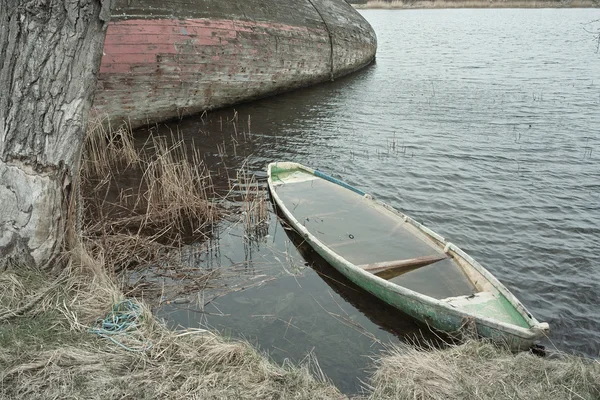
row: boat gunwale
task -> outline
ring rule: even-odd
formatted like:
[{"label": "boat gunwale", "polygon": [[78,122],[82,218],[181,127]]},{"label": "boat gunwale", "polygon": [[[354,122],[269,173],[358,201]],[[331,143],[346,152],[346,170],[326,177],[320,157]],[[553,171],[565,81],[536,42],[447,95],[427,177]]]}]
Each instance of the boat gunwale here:
[{"label": "boat gunwale", "polygon": [[[505,286],[479,263],[457,246],[440,235],[410,217],[368,194],[324,173],[295,162],[272,162],[267,166],[268,184],[271,195],[294,229],[299,233],[315,247],[325,252],[329,256],[349,269],[354,271],[384,288],[425,305],[432,305],[440,308],[449,313],[462,318],[472,318],[486,326],[512,335],[524,340],[532,341],[541,338],[549,329],[548,324],[544,322],[540,323]],[[272,178],[272,171],[273,167],[284,170],[298,169],[336,184],[343,183],[341,186],[358,193],[364,193],[363,197],[374,202],[400,217],[426,235],[446,252],[450,251],[462,259],[484,277],[515,309],[523,318],[529,326],[528,328],[505,322],[453,307],[448,303],[420,293],[389,281],[363,270],[335,252],[322,242],[300,223],[288,209],[274,189],[276,185]]]}]

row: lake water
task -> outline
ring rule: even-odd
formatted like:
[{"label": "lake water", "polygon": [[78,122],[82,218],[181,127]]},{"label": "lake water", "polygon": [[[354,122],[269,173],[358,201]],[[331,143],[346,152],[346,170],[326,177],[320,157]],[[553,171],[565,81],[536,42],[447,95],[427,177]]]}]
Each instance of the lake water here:
[{"label": "lake water", "polygon": [[[315,87],[236,107],[238,125],[221,129],[220,120],[233,117],[233,109],[188,118],[168,126],[199,146],[208,164],[223,177],[226,169],[230,175],[247,160],[247,167],[264,186],[266,164],[276,160],[290,160],[316,167],[391,204],[459,245],[501,280],[540,321],[548,321],[552,330],[548,346],[597,358],[600,354],[600,59],[588,22],[600,17],[600,10],[588,9],[466,9],[458,10],[362,10],[378,35],[377,63],[349,77]],[[164,305],[159,313],[174,325],[209,326],[236,337],[244,337],[281,362],[286,358],[299,362],[313,352],[326,375],[346,393],[358,392],[372,365],[369,356],[416,333],[430,339],[427,329],[358,290],[317,259],[314,269],[305,265],[303,255],[312,260],[309,249],[297,250],[271,211],[269,223],[258,234],[232,222],[220,224],[219,239],[210,252],[200,253],[196,261],[218,266],[241,265],[248,282],[209,302],[200,313],[191,306]]]}]

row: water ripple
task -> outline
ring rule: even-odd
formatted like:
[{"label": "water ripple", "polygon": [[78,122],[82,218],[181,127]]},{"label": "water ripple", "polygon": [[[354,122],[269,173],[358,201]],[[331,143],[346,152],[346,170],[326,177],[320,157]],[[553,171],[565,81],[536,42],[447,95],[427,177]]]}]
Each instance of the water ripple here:
[{"label": "water ripple", "polygon": [[315,166],[356,185],[416,218],[464,248],[501,279],[539,319],[549,321],[552,327],[552,343],[560,348],[600,356],[600,86],[597,82],[600,62],[593,40],[581,27],[592,18],[587,9],[534,10],[423,10],[401,11],[367,10],[363,13],[377,31],[379,47],[376,64],[362,72],[335,82],[237,108],[241,114],[251,114],[253,130],[261,140],[245,152],[252,155],[250,166],[262,170],[268,161],[288,159]]}]

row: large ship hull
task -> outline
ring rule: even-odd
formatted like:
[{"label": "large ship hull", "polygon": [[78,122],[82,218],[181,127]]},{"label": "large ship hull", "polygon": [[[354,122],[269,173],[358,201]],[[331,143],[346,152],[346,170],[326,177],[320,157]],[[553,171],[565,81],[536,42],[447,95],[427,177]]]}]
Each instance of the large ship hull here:
[{"label": "large ship hull", "polygon": [[93,112],[100,117],[106,117],[114,125],[125,122],[133,128],[258,98],[337,78],[362,68],[374,59],[377,45],[374,31],[364,18],[343,0],[177,0],[117,0],[106,37]]}]

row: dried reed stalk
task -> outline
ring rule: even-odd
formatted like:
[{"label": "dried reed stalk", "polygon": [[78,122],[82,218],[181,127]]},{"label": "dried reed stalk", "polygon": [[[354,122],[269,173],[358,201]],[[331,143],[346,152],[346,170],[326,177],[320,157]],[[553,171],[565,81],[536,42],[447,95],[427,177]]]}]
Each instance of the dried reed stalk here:
[{"label": "dried reed stalk", "polygon": [[80,182],[85,211],[82,218],[83,232],[91,252],[96,255],[102,253],[109,270],[116,271],[135,265],[152,263],[184,244],[208,237],[219,214],[211,199],[213,194],[212,179],[198,152],[194,147],[190,149],[182,139],[177,137],[150,136],[143,146],[136,148],[132,133],[124,128],[113,132],[97,122],[92,125],[85,142]]}]

